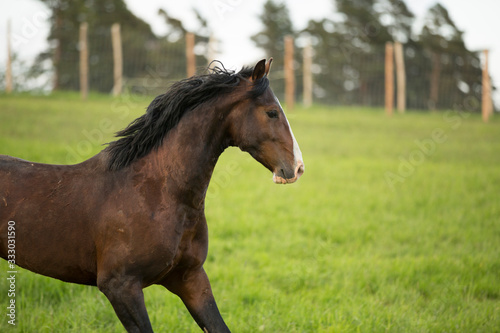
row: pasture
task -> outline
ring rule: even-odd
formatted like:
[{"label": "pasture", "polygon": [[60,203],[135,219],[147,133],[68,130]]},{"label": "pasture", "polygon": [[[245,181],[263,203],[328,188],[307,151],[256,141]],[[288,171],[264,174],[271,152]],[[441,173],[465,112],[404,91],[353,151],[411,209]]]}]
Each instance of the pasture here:
[{"label": "pasture", "polygon": [[[207,196],[206,209],[210,238],[209,254],[205,267],[223,317],[233,332],[500,332],[500,122],[496,116],[487,124],[483,124],[479,115],[456,112],[410,112],[388,118],[382,110],[316,106],[307,110],[299,108],[287,115],[303,154],[306,172],[296,184],[282,186],[274,185],[270,172],[249,156],[234,148],[228,149],[219,160]],[[126,95],[119,99],[97,95],[82,103],[77,94],[55,94],[51,96],[0,95],[0,153],[38,162],[63,164],[79,162],[97,153],[115,132],[143,113],[151,99]],[[0,264],[0,332],[124,332],[123,328],[106,298],[97,288],[63,283],[19,268],[16,277],[16,328],[8,324],[8,264],[2,260]],[[156,332],[199,332],[198,327],[178,298],[161,287],[145,288],[146,304]],[[65,235],[54,234],[54,242]]]}]

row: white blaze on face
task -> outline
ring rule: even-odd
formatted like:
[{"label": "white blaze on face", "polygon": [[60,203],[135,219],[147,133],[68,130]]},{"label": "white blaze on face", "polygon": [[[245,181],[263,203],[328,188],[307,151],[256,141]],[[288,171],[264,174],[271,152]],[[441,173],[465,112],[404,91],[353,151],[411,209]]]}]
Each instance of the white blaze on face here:
[{"label": "white blaze on face", "polygon": [[[273,181],[279,184],[292,183],[299,179],[304,172],[305,168],[303,161],[302,154],[298,144],[295,138],[292,130],[287,118],[285,117],[293,142],[293,148],[294,162],[295,174],[294,178],[290,179],[285,179],[279,176],[274,173],[273,176]],[[276,96],[276,101],[280,106],[283,111],[283,109]]]}]

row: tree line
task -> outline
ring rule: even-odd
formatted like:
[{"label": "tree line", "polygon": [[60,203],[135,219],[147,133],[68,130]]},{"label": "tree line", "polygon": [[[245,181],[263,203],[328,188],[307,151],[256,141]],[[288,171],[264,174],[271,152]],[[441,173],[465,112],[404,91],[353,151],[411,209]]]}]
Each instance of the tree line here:
[{"label": "tree line", "polygon": [[399,42],[404,45],[405,53],[407,92],[407,105],[411,108],[434,109],[466,108],[470,110],[478,110],[481,91],[481,66],[479,53],[466,47],[463,37],[464,32],[458,28],[445,7],[438,3],[428,10],[421,30],[415,33],[414,28],[415,16],[403,0],[333,0],[335,11],[326,15],[323,19],[309,21],[305,29],[298,30],[293,26],[286,3],[268,0],[265,4],[260,18],[264,26],[263,30],[251,38],[255,44],[265,50],[268,55],[283,54],[283,36],[292,35],[298,40],[306,38],[311,39],[315,54],[314,60],[315,66],[315,99],[329,103],[372,105],[383,105],[384,59],[384,50],[386,42]]},{"label": "tree line", "polygon": [[[275,59],[273,66],[279,68],[283,66],[284,36],[295,36],[296,47],[299,51],[305,38],[311,41],[314,51],[314,95],[316,101],[341,104],[383,105],[384,57],[384,47],[387,42],[400,42],[404,44],[407,82],[407,104],[409,108],[444,109],[464,107],[464,101],[479,97],[481,90],[481,66],[478,52],[469,50],[464,43],[463,32],[457,27],[444,6],[437,4],[430,8],[426,14],[423,26],[419,32],[414,31],[415,16],[403,0],[333,0],[335,12],[325,14],[325,19],[310,20],[304,29],[299,30],[294,27],[285,1],[268,0],[264,5],[260,17],[263,29],[252,37],[253,43]],[[78,72],[78,31],[81,21],[89,24],[90,74],[89,83],[92,90],[109,92],[113,84],[110,26],[117,21],[121,24],[123,47],[125,57],[124,77],[142,77],[153,71],[164,73],[167,77],[180,78],[185,76],[186,61],[185,54],[185,39],[186,29],[180,19],[172,17],[163,10],[158,10],[169,29],[165,36],[156,36],[148,23],[138,18],[127,9],[124,0],[39,0],[46,4],[52,14],[50,20],[49,48],[40,54],[32,69],[34,73],[46,71],[41,64],[51,60],[55,78],[53,88],[57,90],[77,90],[79,85]],[[210,31],[208,20],[195,10],[199,25],[195,38],[198,49],[207,48]],[[205,52],[198,52],[199,61],[206,64]],[[300,52],[296,52],[296,65],[300,68]],[[468,103],[467,108],[476,109],[475,103]]]},{"label": "tree line", "polygon": [[[80,24],[84,22],[88,23],[89,75],[89,85],[91,90],[109,93],[113,85],[113,61],[111,37],[110,29],[113,23],[120,23],[121,29],[122,51],[125,56],[123,72],[124,77],[131,78],[146,77],[151,76],[169,78],[180,78],[185,77],[186,60],[185,53],[185,35],[187,31],[181,21],[171,16],[163,9],[158,9],[158,15],[162,16],[169,31],[163,36],[156,36],[148,23],[135,16],[127,7],[124,0],[105,0],[101,1],[83,0],[40,0],[48,7],[51,13],[50,19],[50,32],[48,37],[49,45],[48,49],[39,54],[32,69],[33,75],[39,75],[47,72],[47,66],[43,65],[48,61],[52,63],[50,70],[54,78],[52,90],[79,90],[79,73],[78,69],[79,55],[79,41],[78,37]],[[206,20],[195,10],[199,26],[195,38],[198,47],[207,47],[210,31]],[[205,59],[203,54],[196,57]]]}]

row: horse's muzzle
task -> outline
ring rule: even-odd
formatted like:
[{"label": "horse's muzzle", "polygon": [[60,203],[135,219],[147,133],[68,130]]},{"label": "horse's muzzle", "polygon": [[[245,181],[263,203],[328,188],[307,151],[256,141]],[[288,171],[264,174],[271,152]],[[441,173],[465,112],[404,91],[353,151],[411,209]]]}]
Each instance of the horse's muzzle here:
[{"label": "horse's muzzle", "polygon": [[273,181],[277,184],[282,184],[293,183],[295,182],[301,177],[305,170],[305,167],[303,161],[298,161],[296,167],[295,166],[294,176],[291,178],[286,178],[277,174],[275,171],[273,174]]}]

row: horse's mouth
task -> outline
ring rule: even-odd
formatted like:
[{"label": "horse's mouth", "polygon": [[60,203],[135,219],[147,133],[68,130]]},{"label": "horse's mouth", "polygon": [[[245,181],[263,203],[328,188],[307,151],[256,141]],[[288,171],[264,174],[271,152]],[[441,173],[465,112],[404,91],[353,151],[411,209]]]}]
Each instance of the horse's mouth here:
[{"label": "horse's mouth", "polygon": [[293,183],[297,181],[302,175],[304,173],[305,169],[304,163],[302,161],[298,161],[296,168],[295,166],[294,176],[290,178],[291,177],[286,177],[284,169],[280,169],[279,172],[273,172],[273,179],[274,183],[279,184],[284,184]]}]

